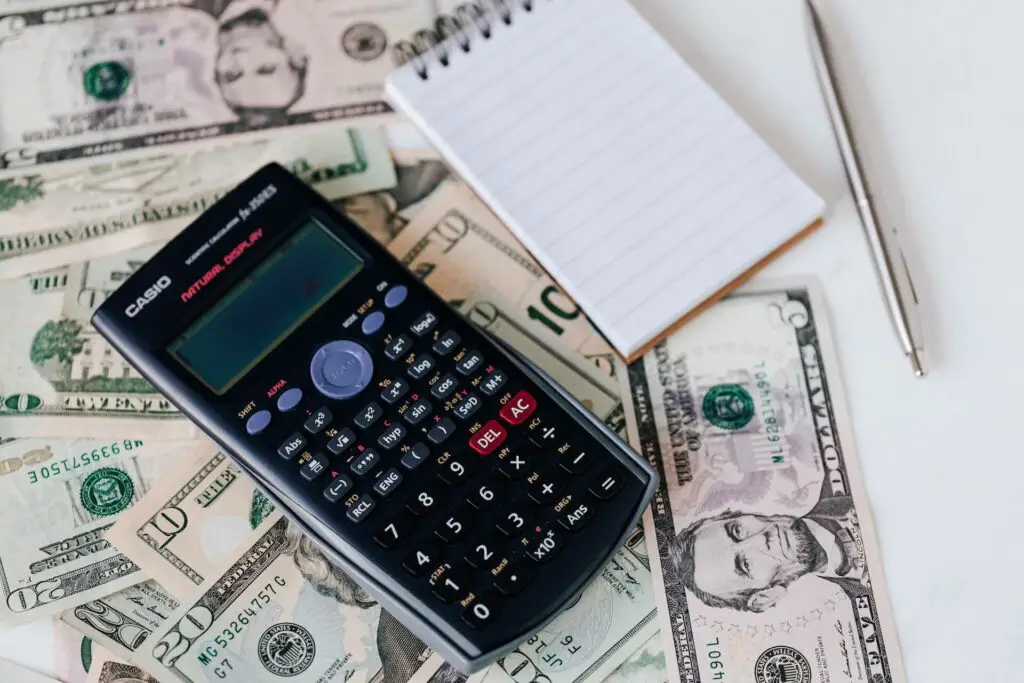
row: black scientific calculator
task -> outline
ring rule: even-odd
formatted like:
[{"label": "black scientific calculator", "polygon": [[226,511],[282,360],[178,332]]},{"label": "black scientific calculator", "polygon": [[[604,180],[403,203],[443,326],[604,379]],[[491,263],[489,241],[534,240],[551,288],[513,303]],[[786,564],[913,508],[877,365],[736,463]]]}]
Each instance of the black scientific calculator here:
[{"label": "black scientific calculator", "polygon": [[268,165],[243,182],[140,267],[96,312],[92,324],[119,352],[223,449],[281,509],[390,612],[461,671],[471,673],[507,653],[573,602],[633,529],[654,490],[656,474],[637,454],[546,375],[461,317],[362,230],[280,166]]}]

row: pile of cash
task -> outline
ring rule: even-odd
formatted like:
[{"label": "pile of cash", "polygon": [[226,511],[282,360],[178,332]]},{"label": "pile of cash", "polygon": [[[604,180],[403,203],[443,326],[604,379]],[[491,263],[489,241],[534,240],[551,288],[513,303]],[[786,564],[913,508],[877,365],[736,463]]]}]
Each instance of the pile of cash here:
[{"label": "pile of cash", "polygon": [[[263,163],[278,161],[323,194],[468,318],[530,357],[646,458],[661,478],[645,520],[577,602],[510,654],[471,678],[492,683],[704,682],[809,683],[905,680],[823,301],[813,281],[759,282],[725,299],[630,365],[621,362],[579,309],[466,185],[384,103],[381,82],[394,64],[389,48],[458,3],[423,0],[173,0],[80,5],[51,0],[0,0],[0,388],[0,627],[52,618],[58,678],[66,683],[185,682],[466,681],[322,556],[206,438],[90,327],[91,313],[167,240]],[[300,670],[282,664],[272,635],[295,623],[314,641],[314,657]],[[0,681],[47,681],[0,659]]]}]

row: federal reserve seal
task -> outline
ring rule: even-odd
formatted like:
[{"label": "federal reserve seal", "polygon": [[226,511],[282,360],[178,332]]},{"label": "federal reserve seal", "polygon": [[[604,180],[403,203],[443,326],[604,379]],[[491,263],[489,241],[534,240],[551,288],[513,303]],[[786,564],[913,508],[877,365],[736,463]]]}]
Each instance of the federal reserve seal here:
[{"label": "federal reserve seal", "polygon": [[719,428],[727,430],[739,430],[748,424],[754,416],[754,402],[748,391],[738,384],[722,384],[711,387],[704,397],[702,404],[702,409],[706,419]]},{"label": "federal reserve seal", "polygon": [[387,37],[383,30],[377,25],[369,22],[359,22],[349,27],[341,37],[341,46],[345,53],[354,60],[367,62],[375,60],[383,54],[387,46]]},{"label": "federal reserve seal", "polygon": [[116,100],[126,92],[132,79],[132,74],[129,68],[119,61],[108,61],[94,64],[86,69],[83,75],[83,86],[86,94],[98,100],[106,102]]},{"label": "federal reserve seal", "polygon": [[99,469],[91,473],[85,478],[80,491],[80,499],[84,508],[91,513],[98,516],[107,516],[119,513],[131,505],[134,495],[134,485],[129,475],[119,469],[108,467]]},{"label": "federal reserve seal", "polygon": [[755,664],[754,679],[757,683],[811,683],[811,670],[808,659],[801,653],[795,649],[787,646],[778,646],[769,649],[762,653]]},{"label": "federal reserve seal", "polygon": [[304,672],[312,665],[315,655],[315,643],[310,632],[300,625],[288,621],[270,626],[261,636],[257,648],[260,659],[267,670],[278,676],[291,677]]}]

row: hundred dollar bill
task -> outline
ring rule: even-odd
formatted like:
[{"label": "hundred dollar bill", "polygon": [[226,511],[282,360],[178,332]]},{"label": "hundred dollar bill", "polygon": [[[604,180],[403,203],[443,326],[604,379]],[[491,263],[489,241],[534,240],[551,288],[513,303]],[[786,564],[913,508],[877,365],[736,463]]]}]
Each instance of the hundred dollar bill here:
[{"label": "hundred dollar bill", "polygon": [[147,442],[131,439],[104,440],[16,439],[0,444],[0,497],[5,512],[0,517],[0,623],[7,624],[42,618],[140,582],[139,567],[104,539],[104,534],[121,513],[145,495],[155,479],[173,467],[182,442]]},{"label": "hundred dollar bill", "polygon": [[49,7],[22,7],[0,15],[0,79],[8,93],[0,119],[0,175],[9,175],[70,160],[146,154],[219,140],[294,134],[297,129],[341,121],[352,122],[392,112],[383,97],[383,80],[395,65],[388,47],[432,22],[431,3],[426,0],[365,0],[355,5],[348,0],[162,0],[105,5],[70,3]]},{"label": "hundred dollar bill", "polygon": [[275,511],[270,514],[269,526],[261,526],[237,549],[232,560],[204,582],[165,623],[162,629],[148,639],[142,655],[134,660],[163,683],[219,680],[228,683],[271,683],[287,678],[297,683],[368,682],[404,683],[426,664],[431,652],[414,635],[370,598],[350,577],[331,565],[315,545]]},{"label": "hundred dollar bill", "polygon": [[289,136],[218,144],[210,147],[144,158],[61,166],[41,174],[24,175],[0,181],[0,277],[10,278],[170,239],[248,175],[270,161],[280,162],[331,200],[395,187],[396,176],[383,133],[375,129],[345,129],[336,124]]},{"label": "hundred dollar bill", "polygon": [[53,679],[25,668],[7,659],[0,658],[0,681],[15,683],[59,683]]},{"label": "hundred dollar bill", "polygon": [[98,649],[93,665],[89,670],[86,683],[161,683],[141,668],[127,661],[113,653]]},{"label": "hundred dollar bill", "polygon": [[388,246],[389,250],[442,297],[457,304],[473,296],[479,285],[488,284],[503,297],[524,311],[531,325],[562,340],[563,344],[584,356],[609,375],[614,373],[613,352],[604,339],[597,334],[579,307],[561,291],[553,281],[504,226],[467,187],[453,183],[442,188]]},{"label": "hundred dollar bill", "polygon": [[89,324],[89,316],[108,293],[156,249],[149,251],[131,252],[113,258],[79,265],[71,275],[66,268],[0,283],[0,356],[4,361],[0,366],[0,434],[7,436],[90,436],[127,435],[151,438],[192,438],[196,428],[130,366]]},{"label": "hundred dollar bill", "polygon": [[155,579],[174,596],[188,596],[234,553],[238,547],[266,517],[271,505],[248,479],[213,444],[203,443],[194,450],[189,461],[166,477],[138,504],[126,512],[107,533],[107,539],[140,566],[146,575]]},{"label": "hundred dollar bill", "polygon": [[809,683],[823,681],[901,682],[905,679],[874,532],[855,452],[823,301],[807,283],[782,283],[744,291],[722,301],[628,367],[622,376],[630,441],[657,470],[662,481],[644,521],[659,597],[662,639],[671,680]]},{"label": "hundred dollar bill", "polygon": [[159,628],[169,615],[179,607],[179,602],[154,581],[147,581],[105,596],[91,600],[61,613],[60,619],[69,626],[119,657],[130,659],[152,633]]}]

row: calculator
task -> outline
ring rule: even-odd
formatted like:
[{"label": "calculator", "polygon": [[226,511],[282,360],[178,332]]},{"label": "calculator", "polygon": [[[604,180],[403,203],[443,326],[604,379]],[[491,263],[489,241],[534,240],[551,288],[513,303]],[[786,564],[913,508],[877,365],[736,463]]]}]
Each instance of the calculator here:
[{"label": "calculator", "polygon": [[362,230],[284,168],[271,163],[230,192],[132,274],[95,312],[93,326],[150,382],[213,439],[270,500],[391,613],[459,670],[470,673],[506,654],[572,603],[635,527],[656,486],[656,473],[597,418],[538,368],[463,318]]}]

